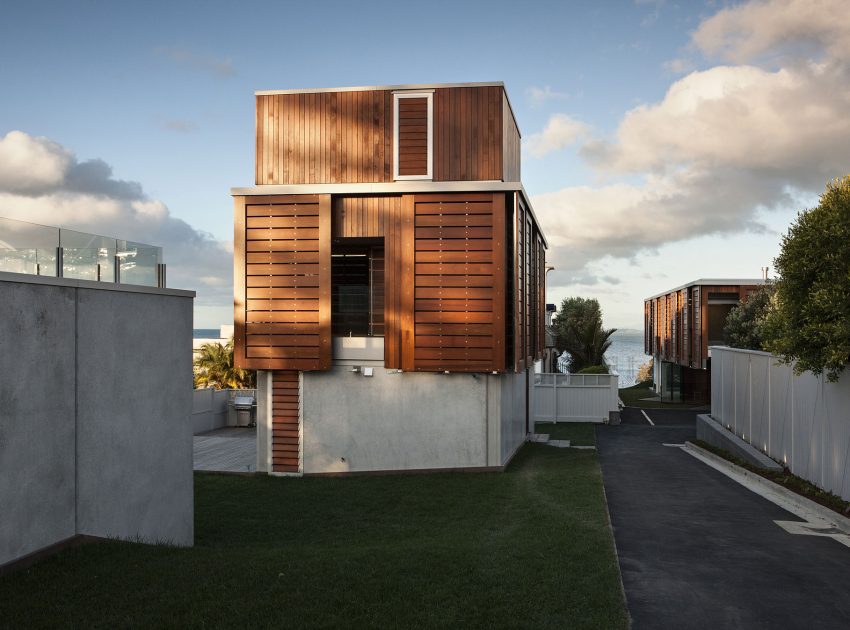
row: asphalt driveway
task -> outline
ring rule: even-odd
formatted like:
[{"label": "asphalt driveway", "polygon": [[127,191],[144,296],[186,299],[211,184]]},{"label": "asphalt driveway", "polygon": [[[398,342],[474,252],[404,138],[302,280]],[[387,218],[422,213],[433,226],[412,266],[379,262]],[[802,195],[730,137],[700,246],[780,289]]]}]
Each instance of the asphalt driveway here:
[{"label": "asphalt driveway", "polygon": [[635,629],[694,628],[790,628],[850,629],[850,548],[830,538],[789,534],[773,521],[801,520],[675,447],[663,444],[678,444],[695,437],[694,412],[644,410],[656,426],[638,422],[630,407],[624,415],[635,423],[597,427],[597,445],[628,605]]}]

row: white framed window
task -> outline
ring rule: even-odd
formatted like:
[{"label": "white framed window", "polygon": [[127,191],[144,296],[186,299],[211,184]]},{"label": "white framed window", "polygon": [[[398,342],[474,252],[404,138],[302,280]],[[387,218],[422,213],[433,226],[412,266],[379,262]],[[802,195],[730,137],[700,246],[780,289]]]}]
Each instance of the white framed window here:
[{"label": "white framed window", "polygon": [[395,180],[429,180],[433,178],[433,90],[428,91],[404,92],[394,92],[393,97],[394,122],[393,129],[393,174]]}]

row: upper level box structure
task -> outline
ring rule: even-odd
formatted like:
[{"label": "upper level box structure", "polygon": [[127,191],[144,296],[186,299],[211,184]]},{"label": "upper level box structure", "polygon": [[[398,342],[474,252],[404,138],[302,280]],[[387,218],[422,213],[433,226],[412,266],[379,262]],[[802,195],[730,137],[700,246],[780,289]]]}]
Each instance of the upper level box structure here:
[{"label": "upper level box structure", "polygon": [[256,91],[256,185],[383,183],[418,179],[439,182],[484,181],[520,182],[520,133],[502,82],[484,83],[381,86],[323,89]]}]

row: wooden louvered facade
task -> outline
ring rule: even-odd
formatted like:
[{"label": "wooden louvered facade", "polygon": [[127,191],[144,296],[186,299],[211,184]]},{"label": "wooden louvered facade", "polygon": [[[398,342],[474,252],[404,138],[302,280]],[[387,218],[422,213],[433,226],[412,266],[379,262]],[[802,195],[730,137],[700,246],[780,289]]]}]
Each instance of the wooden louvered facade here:
[{"label": "wooden louvered facade", "polygon": [[[455,398],[470,394],[449,423],[466,440],[483,413],[488,423],[483,447],[463,447],[458,467],[498,469],[518,450],[528,430],[529,372],[544,351],[546,241],[520,182],[520,132],[502,83],[257,92],[255,186],[232,191],[235,203],[234,262],[235,366],[261,372],[258,379],[262,410],[258,469],[284,475],[368,468],[376,449],[362,438],[389,417],[394,425],[379,433],[390,451],[407,453],[411,447],[397,433],[399,412],[376,412],[362,401],[379,394],[374,404],[428,406],[428,392],[452,383]],[[423,447],[436,468],[452,467],[444,444],[436,438]],[[358,403],[328,411],[328,398],[338,401],[360,385]],[[354,375],[379,377],[356,382]]]},{"label": "wooden louvered facade", "polygon": [[493,192],[370,196],[354,195],[236,196],[235,268],[236,306],[235,316],[236,364],[244,369],[325,370],[332,365],[330,306],[330,257],[334,243],[377,239],[380,244],[380,330],[384,333],[384,367],[411,371],[498,372],[522,370],[542,354],[544,339],[545,243],[533,216],[517,193]]}]

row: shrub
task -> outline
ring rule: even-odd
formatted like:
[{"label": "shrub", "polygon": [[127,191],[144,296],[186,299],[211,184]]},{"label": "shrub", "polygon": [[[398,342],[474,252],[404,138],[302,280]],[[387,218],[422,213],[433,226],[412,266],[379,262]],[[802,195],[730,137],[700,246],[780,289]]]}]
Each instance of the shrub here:
[{"label": "shrub", "polygon": [[650,357],[649,361],[641,365],[637,372],[636,381],[637,384],[653,384],[654,359]]},{"label": "shrub", "polygon": [[818,206],[800,213],[782,240],[781,252],[773,263],[780,277],[776,284],[775,308],[771,310],[764,323],[765,349],[782,357],[786,364],[795,361],[795,372],[812,371],[816,376],[826,372],[829,381],[835,381],[850,361],[850,175],[828,184]]},{"label": "shrub", "polygon": [[764,350],[765,321],[773,305],[773,298],[775,291],[774,285],[769,284],[761,287],[732,310],[727,317],[724,329],[724,337],[726,345],[737,348],[756,350]]}]

